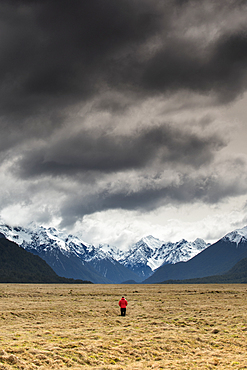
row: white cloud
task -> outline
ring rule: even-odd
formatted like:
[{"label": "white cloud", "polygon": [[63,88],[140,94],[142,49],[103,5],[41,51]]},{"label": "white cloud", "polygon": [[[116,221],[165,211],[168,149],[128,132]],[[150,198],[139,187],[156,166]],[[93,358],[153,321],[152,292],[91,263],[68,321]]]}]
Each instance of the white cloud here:
[{"label": "white cloud", "polygon": [[247,222],[246,212],[242,206],[245,198],[241,196],[233,202],[228,202],[215,206],[209,206],[198,203],[193,205],[189,205],[176,207],[172,206],[159,209],[145,214],[138,212],[119,210],[113,210],[98,212],[84,217],[83,221],[78,221],[73,229],[84,241],[95,245],[102,244],[108,244],[119,248],[126,249],[145,236],[152,235],[160,240],[176,242],[182,239],[193,241],[197,238],[201,238],[210,243],[215,242],[229,232],[237,228],[245,226]]}]

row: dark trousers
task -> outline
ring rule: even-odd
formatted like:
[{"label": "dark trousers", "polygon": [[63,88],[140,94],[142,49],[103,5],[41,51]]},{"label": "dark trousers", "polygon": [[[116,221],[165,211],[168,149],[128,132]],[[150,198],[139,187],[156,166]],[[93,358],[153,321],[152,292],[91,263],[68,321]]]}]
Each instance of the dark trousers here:
[{"label": "dark trousers", "polygon": [[121,316],[125,316],[126,314],[126,308],[121,308]]}]

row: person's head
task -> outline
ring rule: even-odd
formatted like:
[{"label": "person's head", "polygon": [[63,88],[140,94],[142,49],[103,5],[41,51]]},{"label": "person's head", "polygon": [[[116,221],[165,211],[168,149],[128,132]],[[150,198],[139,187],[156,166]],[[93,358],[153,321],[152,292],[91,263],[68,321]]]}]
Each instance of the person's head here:
[{"label": "person's head", "polygon": [[124,296],[121,297],[124,298]]}]

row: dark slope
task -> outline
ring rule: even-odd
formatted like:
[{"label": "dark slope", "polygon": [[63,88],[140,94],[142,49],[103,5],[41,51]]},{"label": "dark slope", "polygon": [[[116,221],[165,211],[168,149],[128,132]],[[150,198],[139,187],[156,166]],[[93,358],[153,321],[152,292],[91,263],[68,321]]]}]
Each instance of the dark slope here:
[{"label": "dark slope", "polygon": [[74,254],[65,255],[57,248],[46,248],[37,250],[26,246],[26,250],[40,257],[47,262],[58,275],[69,278],[88,280],[92,281],[94,283],[120,283],[125,280],[130,278],[133,279],[142,280],[134,272],[128,269],[116,261],[107,258],[101,260],[95,259],[90,262],[83,261],[83,259]]},{"label": "dark slope", "polygon": [[97,272],[114,283],[117,284],[121,283],[127,279],[129,280],[130,279],[135,280],[139,282],[142,280],[136,273],[126,267],[122,265],[118,262],[110,259],[97,260],[96,259],[88,263],[94,267]]},{"label": "dark slope", "polygon": [[190,279],[223,274],[227,272],[238,262],[247,256],[247,243],[245,240],[237,245],[236,243],[221,239],[207,248],[187,262],[180,262],[176,264],[163,265],[155,271],[153,275],[144,281],[144,283],[156,283],[163,282],[167,280],[179,280]]},{"label": "dark slope", "polygon": [[25,247],[25,250],[37,255],[47,262],[50,267],[60,276],[77,279],[88,280],[92,281],[94,283],[120,283],[127,279],[134,279],[141,280],[135,273],[116,261],[108,258],[102,259],[96,258],[89,262],[84,261],[83,256],[77,255],[74,253],[69,253],[65,255],[58,247],[51,245],[41,244],[38,246],[30,244]]},{"label": "dark slope", "polygon": [[247,258],[245,258],[240,261],[231,269],[226,273],[222,275],[217,275],[194,279],[176,280],[170,280],[162,282],[164,284],[174,284],[172,283],[179,284],[209,284],[207,283],[216,284],[222,284],[247,283]]},{"label": "dark slope", "polygon": [[[8,240],[2,235],[0,235],[0,283],[65,283],[78,282],[82,283],[82,281],[77,281],[70,279],[66,279],[58,276],[52,269],[48,264],[39,257],[32,254],[26,251],[15,243]],[[89,283],[89,281],[85,281],[85,283]]]},{"label": "dark slope", "polygon": [[110,280],[102,276],[88,263],[83,261],[78,257],[74,255],[65,256],[58,248],[45,248],[38,251],[36,249],[27,247],[25,250],[30,252],[35,255],[39,256],[41,258],[55,271],[57,275],[68,278],[87,280],[91,281],[94,283],[111,283]]}]

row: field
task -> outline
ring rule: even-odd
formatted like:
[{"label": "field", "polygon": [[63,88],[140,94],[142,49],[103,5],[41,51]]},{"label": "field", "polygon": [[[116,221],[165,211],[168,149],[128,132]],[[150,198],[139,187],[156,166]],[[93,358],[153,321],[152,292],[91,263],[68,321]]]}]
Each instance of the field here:
[{"label": "field", "polygon": [[[247,369],[247,285],[50,285],[0,284],[0,369],[92,369],[183,369]],[[121,317],[118,302],[123,294],[129,302],[126,317]]]}]

